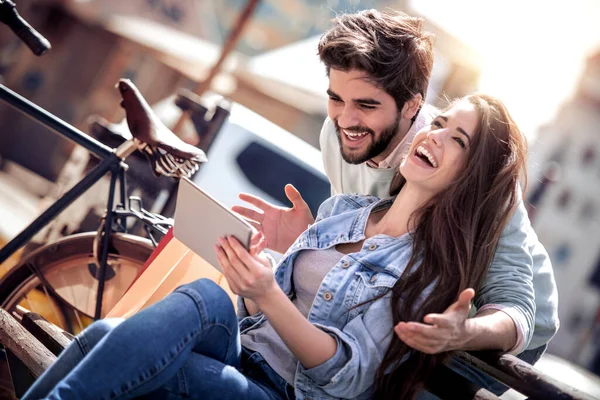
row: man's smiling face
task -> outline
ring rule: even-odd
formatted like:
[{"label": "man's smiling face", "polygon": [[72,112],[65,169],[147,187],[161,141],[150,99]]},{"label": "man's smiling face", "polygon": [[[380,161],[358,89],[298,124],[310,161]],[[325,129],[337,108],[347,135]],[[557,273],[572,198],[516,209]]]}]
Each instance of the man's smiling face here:
[{"label": "man's smiling face", "polygon": [[352,164],[359,164],[371,159],[377,163],[385,159],[400,142],[402,138],[398,131],[400,120],[400,114],[395,101],[390,95],[370,81],[368,73],[358,70],[342,71],[331,68],[329,75],[329,88],[327,92],[329,96],[328,107],[328,116],[335,124],[341,152],[344,160]]}]

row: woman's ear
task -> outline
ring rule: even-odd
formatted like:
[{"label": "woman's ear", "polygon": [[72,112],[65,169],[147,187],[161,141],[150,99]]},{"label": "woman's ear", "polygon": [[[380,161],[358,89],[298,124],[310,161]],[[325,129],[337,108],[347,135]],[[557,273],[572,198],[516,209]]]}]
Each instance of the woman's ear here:
[{"label": "woman's ear", "polygon": [[423,98],[421,94],[417,94],[411,99],[407,101],[404,105],[402,112],[402,118],[412,120],[416,114],[419,110],[422,104]]}]

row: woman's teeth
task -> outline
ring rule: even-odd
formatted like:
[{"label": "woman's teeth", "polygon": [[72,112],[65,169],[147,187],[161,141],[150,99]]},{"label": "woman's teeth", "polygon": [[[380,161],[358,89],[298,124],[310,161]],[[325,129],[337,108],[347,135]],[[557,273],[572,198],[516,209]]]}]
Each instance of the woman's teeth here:
[{"label": "woman's teeth", "polygon": [[429,162],[434,168],[438,168],[438,165],[436,161],[432,155],[428,151],[428,150],[421,145],[419,145],[416,150],[416,154],[422,156],[426,157]]},{"label": "woman's teeth", "polygon": [[344,134],[351,140],[358,140],[367,135],[369,133],[367,132],[352,132],[345,130],[343,130]]}]

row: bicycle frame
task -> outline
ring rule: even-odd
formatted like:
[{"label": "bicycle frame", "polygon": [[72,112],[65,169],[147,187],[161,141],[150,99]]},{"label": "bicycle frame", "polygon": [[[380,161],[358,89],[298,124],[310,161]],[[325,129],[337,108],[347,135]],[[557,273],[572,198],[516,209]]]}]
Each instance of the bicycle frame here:
[{"label": "bicycle frame", "polygon": [[[37,122],[65,138],[85,148],[102,161],[80,181],[46,210],[12,240],[0,249],[0,264],[29,242],[35,234],[47,225],[66,208],[76,200],[107,173],[111,173],[110,187],[99,261],[99,272],[97,278],[99,282],[94,319],[100,319],[108,256],[110,236],[113,220],[115,214],[113,209],[115,190],[118,179],[120,187],[120,201],[123,206],[127,205],[125,173],[127,166],[122,160],[136,149],[132,141],[127,141],[122,145],[115,149],[108,147],[16,93],[3,85],[0,85],[0,100]],[[125,231],[124,220],[119,221]]]}]

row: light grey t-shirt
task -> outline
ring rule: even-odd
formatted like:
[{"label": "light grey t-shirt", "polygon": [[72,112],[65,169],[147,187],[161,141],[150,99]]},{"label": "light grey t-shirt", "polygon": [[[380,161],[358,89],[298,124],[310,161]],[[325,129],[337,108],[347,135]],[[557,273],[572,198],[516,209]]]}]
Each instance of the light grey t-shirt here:
[{"label": "light grey t-shirt", "polygon": [[[325,250],[304,250],[299,253],[294,263],[293,280],[296,296],[293,303],[302,314],[307,318],[314,299],[322,281],[330,270],[339,262],[344,255],[333,248]],[[272,369],[293,386],[298,361],[278,335],[267,320],[261,327],[241,336],[241,344],[248,349],[259,352],[264,358]]]}]

